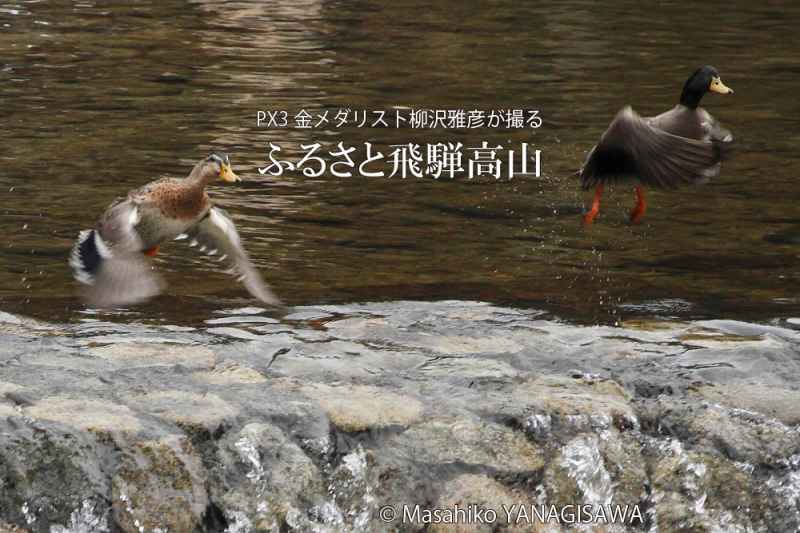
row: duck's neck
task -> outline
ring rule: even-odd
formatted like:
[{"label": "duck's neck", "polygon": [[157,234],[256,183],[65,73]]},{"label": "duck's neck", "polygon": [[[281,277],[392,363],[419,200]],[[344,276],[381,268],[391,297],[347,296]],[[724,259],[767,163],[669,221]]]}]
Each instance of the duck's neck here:
[{"label": "duck's neck", "polygon": [[207,167],[201,163],[194,167],[194,168],[190,174],[186,177],[184,181],[187,188],[199,191],[200,192],[204,191],[205,187],[213,181],[216,177],[216,173],[212,172],[209,172]]},{"label": "duck's neck", "polygon": [[691,109],[696,109],[699,105],[704,95],[704,92],[699,92],[685,87],[682,92],[679,103]]}]

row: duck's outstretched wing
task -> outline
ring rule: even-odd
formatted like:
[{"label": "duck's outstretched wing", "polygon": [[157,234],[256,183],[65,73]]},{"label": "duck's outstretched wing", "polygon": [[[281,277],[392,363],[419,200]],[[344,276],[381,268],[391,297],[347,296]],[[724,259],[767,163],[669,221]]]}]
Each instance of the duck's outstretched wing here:
[{"label": "duck's outstretched wing", "polygon": [[626,178],[637,178],[646,185],[662,188],[675,188],[684,183],[693,183],[705,181],[718,174],[722,155],[716,141],[703,141],[690,139],[671,134],[653,126],[629,107],[625,107],[616,116],[597,144],[589,154],[579,173],[584,190],[599,184]]},{"label": "duck's outstretched wing", "polygon": [[249,259],[242,245],[241,240],[233,222],[224,210],[213,206],[204,218],[197,224],[188,230],[185,235],[180,235],[177,239],[187,239],[191,247],[199,247],[199,251],[215,257],[227,264],[231,271],[244,285],[251,295],[266,304],[277,306],[281,305],[280,301],[263,280],[261,276]]},{"label": "duck's outstretched wing", "polygon": [[102,217],[96,229],[82,231],[72,250],[70,261],[75,279],[87,286],[82,294],[88,305],[99,308],[121,307],[143,301],[158,294],[164,287],[163,280],[153,272],[151,264],[141,253],[142,244],[135,229],[139,221],[138,208],[133,202],[122,200],[113,204]]}]

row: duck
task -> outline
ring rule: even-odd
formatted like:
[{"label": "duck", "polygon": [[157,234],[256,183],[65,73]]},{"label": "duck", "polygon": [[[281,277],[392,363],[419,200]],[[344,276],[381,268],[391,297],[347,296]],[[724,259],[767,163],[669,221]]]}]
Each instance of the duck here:
[{"label": "duck", "polygon": [[193,247],[225,264],[230,273],[235,274],[252,296],[265,304],[279,306],[280,301],[265,282],[248,257],[234,223],[226,212],[212,203],[206,190],[207,186],[217,180],[229,183],[242,181],[232,169],[229,156],[220,152],[213,152],[196,164],[186,178],[162,178],[130,191],[127,196],[116,199],[100,217],[94,228],[81,231],[71,251],[69,261],[74,277],[83,287],[83,299],[93,308],[119,308],[143,302],[160,293],[165,287],[163,280],[154,270],[151,261],[166,241],[185,240]]},{"label": "duck", "polygon": [[640,223],[647,209],[645,186],[664,189],[674,189],[684,184],[705,183],[719,174],[722,161],[729,157],[733,140],[731,132],[723,128],[718,121],[699,105],[707,92],[731,96],[735,92],[723,83],[716,68],[707,65],[696,69],[685,82],[677,105],[664,113],[651,117],[642,117],[628,105],[619,111],[597,143],[588,154],[579,172],[583,190],[595,189],[591,208],[582,218],[584,226],[592,224],[599,213],[602,194],[605,184],[632,179],[637,182],[635,188],[636,204],[630,213],[629,220],[632,225]]}]

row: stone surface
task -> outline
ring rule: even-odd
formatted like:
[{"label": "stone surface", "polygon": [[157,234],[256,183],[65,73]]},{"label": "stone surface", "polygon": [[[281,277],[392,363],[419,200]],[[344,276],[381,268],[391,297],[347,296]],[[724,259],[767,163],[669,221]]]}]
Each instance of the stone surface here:
[{"label": "stone surface", "polygon": [[214,367],[210,370],[205,372],[198,372],[193,375],[197,380],[216,385],[255,384],[263,383],[268,380],[263,374],[254,369],[240,365],[233,361],[227,361]]},{"label": "stone surface", "polygon": [[214,394],[207,393],[203,394],[176,390],[166,390],[147,393],[142,395],[131,395],[126,399],[132,404],[137,406],[140,410],[176,423],[203,427],[210,430],[214,430],[222,423],[235,417],[238,411],[233,405]]},{"label": "stone surface", "polygon": [[157,441],[136,441],[125,447],[120,456],[112,477],[111,496],[113,522],[124,531],[134,533],[158,529],[179,532],[193,532],[201,523],[208,506],[208,496],[206,492],[205,474],[200,457],[186,437],[170,436]]},{"label": "stone surface", "polygon": [[542,456],[535,444],[526,439],[524,434],[495,423],[465,418],[448,417],[432,419],[414,426],[396,436],[388,442],[389,448],[402,451],[415,461],[433,464],[464,463],[470,465],[478,465],[492,470],[523,473],[537,470],[543,466]]},{"label": "stone surface", "polygon": [[414,397],[399,394],[377,387],[352,385],[330,386],[319,384],[302,388],[302,392],[317,401],[338,430],[346,432],[355,432],[397,426],[406,427],[419,420],[423,412],[423,404]]},{"label": "stone surface", "polygon": [[[454,524],[438,523],[431,526],[430,531],[434,533],[454,533],[481,532],[492,533],[498,525],[505,531],[526,531],[524,527],[508,520],[508,512],[513,504],[527,499],[524,495],[516,493],[507,487],[487,476],[471,474],[462,474],[448,481],[442,489],[437,501],[433,507],[439,509],[469,509],[473,507],[494,512],[497,518],[493,520],[483,518],[472,523],[458,523]],[[476,510],[473,516],[478,515]]]},{"label": "stone surface", "polygon": [[[800,357],[800,333],[794,325],[754,324],[722,320],[698,322],[641,321],[616,327],[584,327],[546,319],[542,313],[469,302],[446,301],[324,306],[295,309],[279,320],[257,307],[223,311],[205,323],[177,326],[125,322],[99,314],[78,323],[53,325],[0,313],[0,531],[63,532],[329,532],[594,531],[610,533],[656,531],[785,532],[800,530]],[[502,505],[570,506],[579,503],[603,510],[619,505],[640,510],[621,523],[567,524],[562,517],[510,523]],[[380,512],[385,505],[451,509],[471,505],[498,513],[493,524],[434,523],[421,517],[383,522]]]},{"label": "stone surface", "polygon": [[791,390],[782,387],[751,384],[738,384],[734,386],[725,384],[694,387],[690,392],[715,403],[721,404],[729,407],[758,412],[792,426],[800,426],[800,390]]},{"label": "stone surface", "polygon": [[140,366],[173,366],[178,364],[192,368],[213,368],[215,361],[214,352],[204,346],[180,345],[171,345],[148,343],[126,343],[124,344],[113,344],[89,348],[88,353],[92,356],[102,358],[127,367]]},{"label": "stone surface", "polygon": [[218,482],[212,484],[212,496],[219,502],[228,523],[248,524],[259,530],[278,530],[291,514],[324,502],[327,494],[322,474],[317,466],[298,444],[297,444],[278,427],[261,423],[251,423],[221,441],[216,454],[218,468],[212,469],[212,474]]},{"label": "stone surface", "polygon": [[83,399],[77,399],[69,397],[47,397],[24,410],[24,413],[32,418],[62,423],[83,430],[109,432],[121,431],[128,432],[138,432],[142,427],[139,420],[131,409],[126,406],[103,400]]}]

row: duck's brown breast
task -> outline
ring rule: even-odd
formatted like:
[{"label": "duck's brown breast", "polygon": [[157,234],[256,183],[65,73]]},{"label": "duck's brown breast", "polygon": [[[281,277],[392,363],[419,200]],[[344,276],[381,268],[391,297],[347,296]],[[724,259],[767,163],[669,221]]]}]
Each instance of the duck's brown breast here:
[{"label": "duck's brown breast", "polygon": [[158,206],[164,216],[171,218],[182,219],[194,219],[207,210],[209,203],[209,199],[207,194],[203,188],[195,187],[177,187],[163,186],[155,188],[150,192],[152,202]]}]

